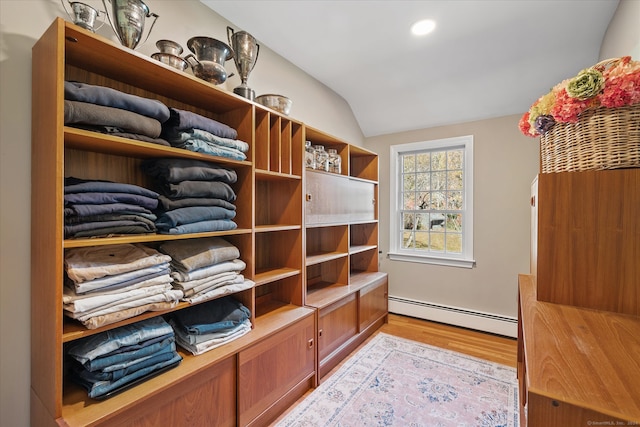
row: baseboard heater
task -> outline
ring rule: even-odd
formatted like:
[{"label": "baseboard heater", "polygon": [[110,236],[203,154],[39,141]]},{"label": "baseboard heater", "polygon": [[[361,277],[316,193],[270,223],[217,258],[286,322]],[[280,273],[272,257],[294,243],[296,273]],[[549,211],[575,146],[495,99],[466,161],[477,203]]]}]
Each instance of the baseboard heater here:
[{"label": "baseboard heater", "polygon": [[389,296],[389,312],[452,325],[515,338],[517,337],[517,318],[510,317],[449,306],[393,296]]}]

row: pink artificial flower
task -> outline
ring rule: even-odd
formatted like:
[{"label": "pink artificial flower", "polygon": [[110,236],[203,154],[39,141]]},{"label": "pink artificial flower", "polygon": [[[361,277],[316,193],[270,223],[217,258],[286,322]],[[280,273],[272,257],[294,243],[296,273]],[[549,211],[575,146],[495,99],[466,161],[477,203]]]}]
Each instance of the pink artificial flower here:
[{"label": "pink artificial flower", "polygon": [[522,133],[526,136],[534,137],[539,136],[535,130],[531,125],[529,121],[530,113],[526,112],[521,118],[519,122],[519,128]]},{"label": "pink artificial flower", "polygon": [[629,74],[618,75],[609,79],[603,91],[599,96],[599,101],[602,106],[610,108],[614,108],[633,105],[640,103],[640,69]]},{"label": "pink artificial flower", "polygon": [[556,121],[562,123],[576,123],[578,120],[578,116],[587,109],[591,107],[597,106],[597,98],[582,101],[571,97],[567,94],[566,89],[561,89],[556,95],[556,102],[551,111],[551,113]]}]

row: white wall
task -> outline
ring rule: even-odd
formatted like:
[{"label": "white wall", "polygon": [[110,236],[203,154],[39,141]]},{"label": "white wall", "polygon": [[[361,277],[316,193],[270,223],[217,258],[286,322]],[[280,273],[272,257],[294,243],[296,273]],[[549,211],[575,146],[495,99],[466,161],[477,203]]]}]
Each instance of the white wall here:
[{"label": "white wall", "polygon": [[[30,160],[31,98],[31,47],[56,17],[67,17],[59,0],[0,0],[0,144],[0,368],[0,426],[20,427],[29,425],[30,351],[38,351],[30,348],[30,184],[31,164]],[[259,94],[276,92],[289,96],[294,102],[291,117],[358,145],[362,144],[363,136],[348,104],[340,97],[302,71],[272,52],[265,46],[261,46],[259,59],[249,81],[250,86]],[[150,54],[156,51],[155,41],[162,38],[172,39],[182,44],[186,51],[186,42],[190,37],[204,35],[225,41],[228,22],[196,0],[149,0],[148,4],[152,11],[160,16],[147,44],[138,49],[141,53]],[[106,24],[98,34],[117,40]],[[238,77],[233,77],[223,87],[230,90],[239,84]],[[100,0],[82,0],[98,8],[102,8]],[[228,62],[227,72],[236,72],[234,62]]]}]

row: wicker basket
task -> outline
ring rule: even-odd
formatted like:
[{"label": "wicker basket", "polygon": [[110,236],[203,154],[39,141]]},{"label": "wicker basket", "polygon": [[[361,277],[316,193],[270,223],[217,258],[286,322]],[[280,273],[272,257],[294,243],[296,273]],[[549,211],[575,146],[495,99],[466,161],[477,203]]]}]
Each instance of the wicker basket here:
[{"label": "wicker basket", "polygon": [[632,106],[616,108],[599,108],[586,111],[581,114],[577,123],[557,123],[540,138],[541,173],[575,171],[598,170],[640,167],[640,103]]}]

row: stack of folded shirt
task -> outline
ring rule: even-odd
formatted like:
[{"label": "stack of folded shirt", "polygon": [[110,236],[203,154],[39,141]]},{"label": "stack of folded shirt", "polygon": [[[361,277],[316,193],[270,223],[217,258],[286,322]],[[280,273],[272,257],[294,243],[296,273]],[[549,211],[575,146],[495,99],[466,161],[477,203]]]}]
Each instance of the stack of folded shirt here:
[{"label": "stack of folded shirt", "polygon": [[162,124],[170,118],[169,108],[160,101],[129,94],[111,88],[77,82],[65,81],[64,124],[68,125],[123,137],[170,146],[166,140],[159,138],[162,131]]},{"label": "stack of folded shirt", "polygon": [[156,317],[101,333],[76,341],[68,347],[67,354],[72,364],[70,368],[70,378],[84,387],[88,392],[89,397],[99,399],[108,397],[134,384],[177,366],[183,358],[176,352],[175,335],[172,327],[161,317]]},{"label": "stack of folded shirt", "polygon": [[169,322],[174,328],[178,344],[196,356],[228,343],[246,334],[251,330],[250,311],[241,303],[229,296],[228,296],[220,299],[191,307],[172,313]]},{"label": "stack of folded shirt", "polygon": [[162,126],[162,135],[172,146],[192,151],[239,160],[245,160],[249,145],[245,142],[237,139],[237,130],[217,121],[192,112],[175,108],[170,108],[170,118]]},{"label": "stack of folded shirt", "polygon": [[232,220],[236,214],[236,195],[230,184],[237,182],[237,175],[235,171],[215,164],[202,161],[183,159],[151,159],[143,161],[141,166],[142,170],[154,179],[160,193],[159,199],[158,216],[155,224],[159,233],[166,234],[180,234],[237,229],[237,224]]},{"label": "stack of folded shirt", "polygon": [[202,239],[171,241],[163,243],[158,249],[171,257],[172,277],[174,281],[173,286],[184,293],[183,300],[192,303],[197,303],[217,298],[221,296],[249,289],[255,286],[254,282],[244,277],[240,272],[246,268],[246,264],[239,258],[239,249],[220,237]]},{"label": "stack of folded shirt", "polygon": [[157,208],[159,194],[148,189],[131,184],[127,184],[104,181],[93,181],[69,177],[65,179],[64,194],[64,230],[65,238],[97,237],[126,234],[139,234],[156,233],[155,221],[157,217],[152,211]]},{"label": "stack of folded shirt", "polygon": [[173,288],[169,264],[171,257],[141,244],[122,244],[117,245],[71,248],[65,252],[64,268],[67,274],[66,285],[63,294],[63,306],[65,315],[79,321],[90,330],[136,316],[147,311],[166,310],[175,307],[183,295],[182,291]]}]

